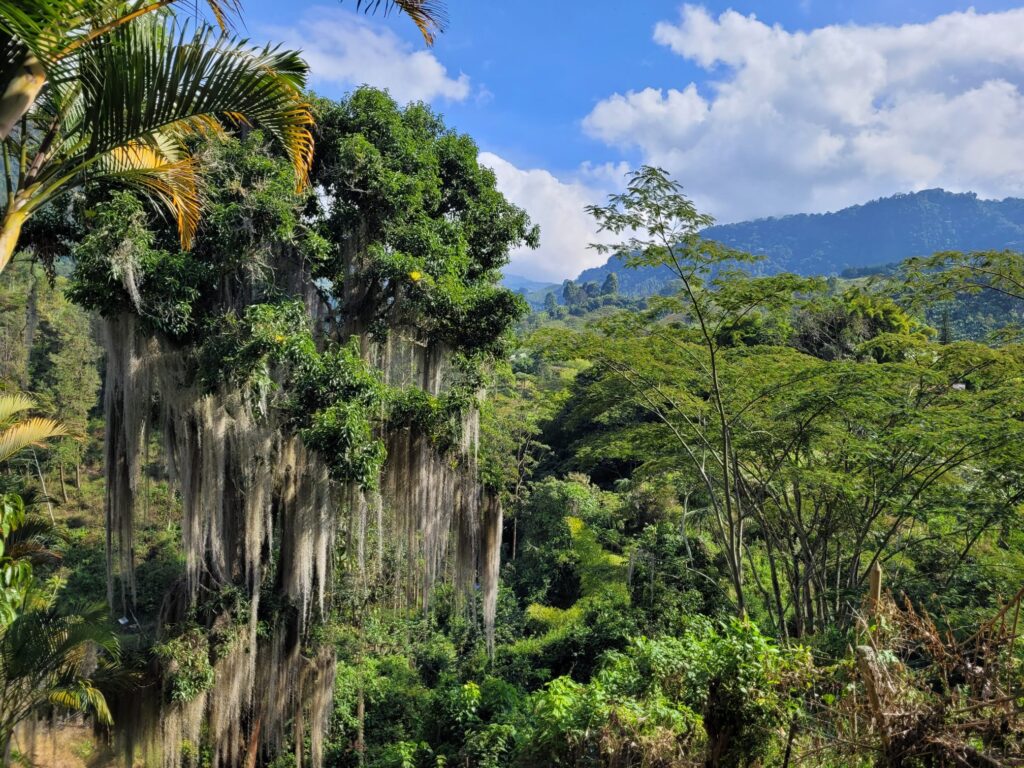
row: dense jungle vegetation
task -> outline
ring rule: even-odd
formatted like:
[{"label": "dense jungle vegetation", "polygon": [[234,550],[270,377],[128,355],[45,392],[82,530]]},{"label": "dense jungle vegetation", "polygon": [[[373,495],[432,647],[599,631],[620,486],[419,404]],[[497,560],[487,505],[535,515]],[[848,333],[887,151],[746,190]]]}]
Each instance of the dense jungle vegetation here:
[{"label": "dense jungle vegetation", "polygon": [[[18,118],[2,129],[35,170],[8,169],[6,235],[14,259],[0,263],[0,757],[7,764],[375,768],[863,766],[1000,768],[1024,764],[1024,644],[1017,639],[1024,582],[1024,345],[1014,320],[1024,315],[1024,256],[1013,252],[945,252],[901,262],[874,276],[833,279],[759,270],[758,258],[708,238],[711,222],[662,169],[642,166],[628,176],[625,191],[588,210],[599,228],[621,240],[598,248],[627,270],[653,270],[670,277],[651,295],[622,295],[617,272],[549,294],[540,310],[497,284],[511,248],[536,244],[543,233],[500,194],[474,143],[423,104],[398,105],[387,93],[364,87],[337,101],[302,95],[304,66],[287,52],[268,51],[238,68],[217,102],[190,104],[172,143],[146,114],[107,123],[82,108],[119,66],[89,39],[79,54],[38,47],[51,75],[71,55],[88,78],[44,90],[46,120]],[[149,49],[139,68],[158,67],[164,20],[109,43],[118,56]],[[401,7],[429,36],[436,27],[418,3]],[[30,23],[13,32],[0,2],[3,35],[28,40]],[[202,32],[185,48],[197,57],[210,42]],[[240,129],[219,116],[249,115]]]}]

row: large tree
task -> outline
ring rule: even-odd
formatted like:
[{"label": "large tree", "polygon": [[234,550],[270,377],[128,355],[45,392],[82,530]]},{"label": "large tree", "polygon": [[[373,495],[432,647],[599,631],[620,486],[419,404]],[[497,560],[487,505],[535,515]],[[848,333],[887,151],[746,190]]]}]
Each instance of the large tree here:
[{"label": "large tree", "polygon": [[[212,724],[206,737],[224,765],[236,765],[276,749],[290,720],[299,755],[309,732],[314,763],[321,750],[322,713],[333,678],[333,651],[320,630],[336,596],[357,618],[370,597],[385,594],[392,606],[424,605],[435,582],[452,572],[463,595],[480,583],[485,627],[494,626],[501,509],[495,494],[485,492],[478,474],[476,400],[487,362],[503,351],[506,332],[522,311],[522,300],[496,284],[510,248],[537,239],[528,217],[499,194],[493,172],[478,165],[478,148],[420,103],[402,109],[383,92],[363,88],[341,103],[317,102],[319,134],[312,178],[327,194],[295,193],[294,173],[261,133],[207,143],[202,153],[211,176],[210,207],[190,252],[179,251],[173,232],[153,228],[140,201],[122,192],[98,208],[89,232],[77,248],[73,299],[104,316],[107,374],[105,387],[108,521],[111,542],[110,599],[135,607],[133,521],[146,429],[159,429],[168,441],[168,461],[182,490],[185,589],[168,597],[179,621],[164,623],[170,660],[196,646],[214,658],[215,687],[181,683],[175,663],[167,663],[164,680],[185,708],[153,704],[152,718],[184,717],[197,736],[205,712]],[[338,542],[345,542],[347,590],[336,593],[333,576]],[[219,648],[216,628],[238,626],[249,642]],[[167,754],[176,754],[181,744],[169,737]],[[452,568],[445,566],[450,531]]]}]

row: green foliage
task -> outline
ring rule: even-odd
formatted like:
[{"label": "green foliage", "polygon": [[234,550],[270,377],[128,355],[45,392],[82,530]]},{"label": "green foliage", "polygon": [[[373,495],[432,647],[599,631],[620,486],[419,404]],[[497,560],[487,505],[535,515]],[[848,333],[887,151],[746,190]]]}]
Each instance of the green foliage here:
[{"label": "green foliage", "polygon": [[25,522],[25,506],[20,495],[12,493],[0,494],[0,632],[17,618],[32,583],[33,576],[30,562],[24,559],[12,558],[8,552],[8,538]]},{"label": "green foliage", "polygon": [[918,347],[935,332],[914,318],[887,296],[857,287],[851,287],[842,294],[811,298],[800,306],[795,313],[792,345],[806,353],[825,360],[870,358],[880,362],[891,362],[904,359],[911,350]]},{"label": "green foliage", "polygon": [[948,337],[952,335],[951,314],[956,313],[955,323],[973,338],[990,338],[998,342],[1021,341],[1024,324],[1024,254],[1011,250],[970,252],[942,251],[929,256],[907,259],[896,272],[912,305],[929,309],[932,316],[937,315],[943,322]]},{"label": "green foliage", "polygon": [[476,397],[469,387],[455,387],[439,395],[432,395],[416,386],[392,389],[388,396],[387,422],[391,428],[409,427],[428,438],[435,447],[444,454],[458,446],[462,435],[462,415],[470,408],[476,406]]},{"label": "green foliage", "polygon": [[168,250],[158,247],[156,234],[149,228],[146,209],[138,198],[127,192],[117,192],[95,210],[92,227],[75,249],[75,270],[68,296],[81,306],[109,317],[137,308],[144,322],[152,329],[176,337],[187,336],[196,326],[195,308],[204,286],[209,284],[215,276],[214,266],[187,253]]},{"label": "green foliage", "polygon": [[385,395],[378,374],[369,367],[360,355],[357,340],[353,338],[348,345],[332,347],[322,354],[316,352],[310,339],[308,354],[296,364],[296,371],[288,406],[292,421],[306,445],[316,451],[327,461],[333,476],[337,479],[357,481],[365,486],[374,486],[385,458],[384,445],[375,431],[376,418]]},{"label": "green foliage", "polygon": [[581,594],[581,576],[579,572],[582,552],[574,546],[572,531],[566,519],[571,516],[583,523],[600,519],[608,514],[607,507],[615,503],[615,498],[576,478],[562,481],[549,478],[533,486],[530,496],[520,514],[521,522],[519,528],[522,544],[513,565],[512,586],[525,601],[568,608]]},{"label": "green foliage", "polygon": [[365,245],[365,285],[362,289],[376,329],[409,323],[452,348],[467,352],[500,353],[508,327],[526,311],[521,297],[494,285],[510,248],[522,244],[537,246],[538,234],[523,211],[508,203],[496,188],[495,174],[477,163],[478,149],[469,137],[446,128],[439,116],[420,103],[401,108],[384,92],[363,87],[339,103],[317,102],[320,137],[314,176],[333,197],[328,216],[337,244],[334,255],[317,272],[332,282],[337,295],[344,295],[350,233],[359,233],[360,243]]},{"label": "green foliage", "polygon": [[724,613],[728,608],[729,600],[722,573],[712,557],[709,547],[703,539],[689,536],[680,530],[682,521],[672,520],[659,521],[646,525],[635,538],[636,543],[632,555],[633,568],[629,584],[631,604],[643,614],[644,629],[650,634],[673,633],[693,615],[715,616]]},{"label": "green foliage", "polygon": [[607,653],[592,680],[584,685],[564,677],[553,680],[533,696],[534,714],[532,729],[524,744],[524,756],[530,761],[576,766],[670,765],[696,763],[696,752],[704,751],[706,765],[729,767],[755,764],[777,747],[779,728],[791,713],[793,691],[799,691],[808,681],[809,657],[799,649],[781,649],[749,623],[735,620],[716,630],[710,623],[698,621],[680,637],[635,638],[626,650]]},{"label": "green foliage", "polygon": [[73,250],[75,265],[69,296],[78,304],[108,317],[134,311],[147,328],[181,341],[201,341],[205,334],[216,331],[218,282],[236,273],[252,274],[268,282],[267,264],[274,250],[286,246],[312,261],[322,258],[326,246],[316,231],[302,222],[302,213],[311,193],[297,193],[294,171],[286,161],[272,154],[259,130],[239,139],[211,139],[197,148],[207,185],[207,214],[188,253],[178,249],[175,233],[167,227],[154,229],[143,202],[126,192],[115,193],[86,213],[90,219],[89,231]]},{"label": "green foliage", "polygon": [[210,660],[210,649],[206,631],[201,627],[194,626],[185,629],[175,636],[153,646],[153,653],[162,666],[162,678],[164,682],[166,694],[172,702],[189,702],[213,687],[215,680],[214,670]]}]

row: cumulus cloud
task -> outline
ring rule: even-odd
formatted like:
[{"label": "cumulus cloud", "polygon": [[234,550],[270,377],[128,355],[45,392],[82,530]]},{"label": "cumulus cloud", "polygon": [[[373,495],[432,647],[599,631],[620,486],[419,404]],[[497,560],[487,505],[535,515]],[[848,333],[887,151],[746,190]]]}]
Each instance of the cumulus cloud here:
[{"label": "cumulus cloud", "polygon": [[690,83],[666,90],[648,88],[610,96],[597,104],[584,121],[585,132],[612,145],[639,148],[646,162],[662,165],[677,175],[697,201],[724,221],[789,212],[829,210],[896,192],[939,186],[996,197],[1024,194],[1024,97],[1020,88],[1024,85],[1024,8],[987,14],[971,11],[942,15],[928,23],[897,26],[829,26],[806,32],[792,32],[731,10],[714,17],[701,6],[683,5],[678,21],[658,23],[653,40],[708,71],[707,85]]},{"label": "cumulus cloud", "polygon": [[269,37],[301,50],[310,67],[312,84],[328,84],[349,87],[367,84],[386,89],[400,102],[415,100],[433,101],[438,99],[464,101],[471,93],[469,76],[462,74],[454,78],[432,52],[416,48],[402,40],[389,28],[360,15],[334,7],[316,6],[307,9],[293,26],[267,29]]},{"label": "cumulus cloud", "polygon": [[583,210],[586,205],[603,202],[610,185],[621,181],[624,166],[614,165],[584,166],[570,179],[561,179],[544,169],[521,169],[496,154],[484,152],[479,155],[479,163],[494,170],[500,191],[512,202],[526,210],[535,224],[539,224],[541,232],[541,246],[535,250],[523,248],[513,252],[507,272],[553,282],[576,277],[583,269],[604,263],[605,258],[587,247],[590,243],[610,240],[596,232],[593,219]]}]

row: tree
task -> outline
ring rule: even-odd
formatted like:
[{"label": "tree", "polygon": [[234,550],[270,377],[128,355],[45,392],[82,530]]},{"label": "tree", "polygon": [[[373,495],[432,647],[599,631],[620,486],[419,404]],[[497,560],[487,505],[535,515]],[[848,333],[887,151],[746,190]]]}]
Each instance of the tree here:
[{"label": "tree", "polygon": [[927,257],[917,257],[909,259],[903,263],[904,277],[909,281],[912,289],[928,298],[946,299],[953,298],[959,293],[976,293],[982,291],[990,291],[1024,301],[1024,254],[1009,250],[999,251],[977,251],[973,252],[943,251]]},{"label": "tree", "polygon": [[554,292],[549,291],[545,296],[544,303],[544,309],[551,317],[555,317],[558,312],[558,303]]},{"label": "tree", "polygon": [[566,280],[563,284],[562,294],[565,304],[570,307],[574,307],[582,301],[585,296],[584,289],[572,280]]},{"label": "tree", "polygon": [[[108,626],[105,607],[95,606],[81,613],[68,613],[57,608],[56,599],[64,582],[58,577],[42,583],[33,571],[33,561],[44,561],[38,546],[27,546],[22,530],[39,527],[26,520],[24,500],[18,493],[0,493],[0,758],[6,766],[11,758],[11,740],[16,726],[47,708],[57,707],[95,714],[100,723],[111,723],[110,711],[97,683],[114,672],[119,654],[118,639]],[[65,433],[62,425],[48,418],[17,419],[18,415],[34,406],[32,400],[22,395],[0,395],[0,461],[7,461],[26,447]]]},{"label": "tree", "polygon": [[756,258],[702,237],[701,232],[713,223],[713,218],[700,212],[663,170],[646,165],[629,176],[626,192],[610,196],[606,206],[588,206],[587,210],[596,220],[600,231],[615,234],[631,233],[624,242],[591,246],[600,253],[617,255],[628,267],[666,267],[677,277],[682,287],[676,296],[651,300],[652,311],[640,317],[616,318],[604,326],[604,335],[622,339],[646,336],[643,344],[666,343],[688,358],[707,396],[678,390],[673,383],[660,381],[660,370],[647,368],[642,357],[619,355],[599,337],[587,346],[596,361],[616,372],[653,417],[671,427],[707,493],[707,501],[713,511],[719,541],[725,554],[739,613],[745,610],[743,553],[747,512],[738,473],[734,433],[743,410],[730,412],[721,374],[722,352],[753,322],[792,303],[795,292],[811,288],[816,283],[789,275],[755,279],[735,270],[736,264],[755,262]]},{"label": "tree", "polygon": [[919,305],[942,304],[941,330],[945,338],[950,337],[949,314],[950,302],[963,303],[966,297],[988,294],[1003,306],[1002,312],[1010,321],[996,332],[996,336],[1006,340],[1019,339],[1022,332],[1019,322],[1013,323],[1024,311],[1024,254],[1010,250],[965,252],[951,251],[939,252],[927,257],[915,257],[903,262],[900,277],[909,290],[911,304]]},{"label": "tree", "polygon": [[37,325],[34,342],[29,352],[28,379],[42,407],[66,427],[69,434],[54,445],[48,456],[50,465],[57,464],[63,501],[68,501],[65,472],[68,467],[73,468],[78,479],[90,411],[97,405],[100,380],[97,364],[102,353],[93,338],[92,320],[86,312],[69,301],[63,291],[68,286],[65,278],[58,276],[51,287],[40,276],[37,288]]},{"label": "tree", "polygon": [[601,295],[608,296],[616,296],[619,292],[619,281],[617,273],[613,272],[610,272],[605,279],[601,287]]},{"label": "tree", "polygon": [[904,351],[924,341],[931,333],[931,329],[910,315],[887,295],[859,288],[851,288],[838,295],[830,289],[827,296],[812,296],[800,303],[793,319],[794,333],[791,342],[794,347],[806,353],[825,360],[876,357],[899,358]]},{"label": "tree", "polygon": [[209,25],[189,33],[172,18],[141,18],[168,2],[150,2],[125,15],[122,4],[107,0],[96,3],[73,0],[11,1],[0,5],[0,31],[7,39],[5,50],[16,52],[7,66],[17,68],[20,56],[34,58],[44,74],[46,87],[7,101],[20,111],[3,140],[6,197],[0,229],[0,271],[16,252],[26,220],[70,189],[100,181],[134,187],[164,206],[176,220],[183,248],[189,246],[201,213],[201,183],[185,138],[188,134],[225,131],[225,117],[259,125],[281,142],[299,173],[299,184],[304,183],[312,154],[311,114],[302,94],[307,67],[296,53],[273,48],[256,49],[239,39],[216,35]]},{"label": "tree", "polygon": [[[436,582],[452,573],[461,595],[479,595],[485,637],[494,625],[501,519],[497,496],[479,482],[475,410],[489,361],[505,353],[509,328],[525,311],[523,299],[497,285],[510,248],[538,239],[527,215],[500,195],[494,173],[479,164],[479,149],[422,103],[402,108],[383,91],[365,88],[340,102],[315,101],[319,135],[312,177],[326,194],[296,194],[294,172],[261,132],[210,141],[201,152],[211,178],[209,211],[189,252],[179,251],[166,229],[155,228],[131,193],[120,192],[98,206],[89,231],[77,247],[73,299],[99,312],[107,326],[107,506],[112,556],[107,588],[112,602],[115,566],[125,606],[134,603],[136,482],[145,444],[138,439],[148,423],[161,430],[172,447],[165,457],[182,488],[185,591],[180,598],[194,624],[164,628],[161,640],[202,660],[199,679],[181,692],[196,696],[187,716],[191,724],[209,723],[203,743],[250,764],[281,748],[275,736],[294,721],[296,753],[318,752],[323,721],[314,709],[329,700],[335,657],[326,623],[350,610],[358,629],[371,598],[402,608],[426,603]],[[215,626],[248,626],[256,641],[219,649]],[[460,533],[450,561],[440,547],[452,527]],[[343,529],[352,544],[344,561],[333,556]],[[163,744],[166,760],[177,759],[182,744],[170,738]],[[231,690],[237,700],[221,718],[223,694]],[[254,610],[276,600],[297,610]],[[138,380],[142,369],[155,372],[149,383]],[[250,531],[242,547],[232,531]],[[129,362],[144,348],[143,366]],[[156,716],[141,729],[161,727]],[[290,680],[305,681],[293,695]]]},{"label": "tree", "polygon": [[[779,636],[803,635],[850,622],[875,562],[901,574],[893,586],[928,601],[936,583],[998,582],[1001,567],[978,561],[997,536],[1009,542],[1019,529],[1018,505],[1024,497],[1021,361],[1019,347],[997,350],[962,342],[914,348],[903,358],[879,362],[871,355],[856,359],[823,360],[780,346],[726,347],[718,355],[723,405],[731,427],[733,484],[744,514],[743,557],[750,615],[764,616]],[[545,434],[563,470],[587,471],[605,481],[610,476],[672,483],[681,498],[680,545],[697,550],[708,531],[724,551],[716,511],[690,449],[717,480],[712,450],[717,450],[706,373],[699,369],[697,350],[678,329],[647,325],[629,315],[618,324],[605,323],[592,335],[551,330],[545,343],[563,355],[592,359],[593,365],[577,376]],[[962,597],[949,590],[942,596],[944,608],[985,599],[984,593],[966,584]],[[672,588],[651,585],[659,611],[672,603]],[[636,574],[644,570],[643,552],[635,552]]]}]

